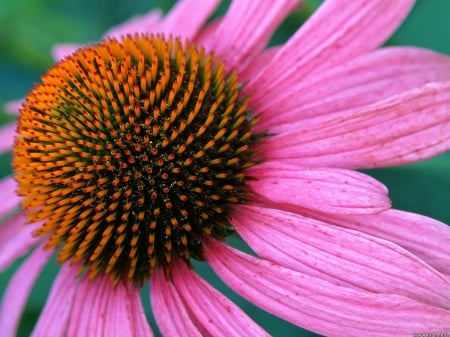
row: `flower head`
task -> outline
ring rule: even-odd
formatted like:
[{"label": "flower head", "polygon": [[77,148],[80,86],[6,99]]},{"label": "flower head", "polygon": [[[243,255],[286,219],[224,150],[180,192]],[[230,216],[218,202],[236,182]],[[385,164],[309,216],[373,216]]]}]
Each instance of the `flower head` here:
[{"label": "flower head", "polygon": [[245,170],[254,164],[252,149],[256,139],[251,130],[256,121],[247,111],[247,103],[234,73],[225,73],[224,63],[216,56],[197,49],[188,42],[157,36],[134,35],[117,40],[108,40],[96,46],[81,49],[56,65],[42,78],[42,83],[29,94],[20,115],[13,164],[19,186],[18,194],[24,197],[23,205],[29,223],[44,222],[35,235],[50,235],[46,248],[62,246],[58,262],[81,263],[88,268],[91,279],[100,274],[108,274],[115,283],[122,279],[143,285],[159,265],[169,277],[171,261],[176,257],[188,261],[191,255],[202,257],[202,237],[206,235],[221,239],[233,230],[228,220],[231,205],[245,202]]},{"label": "flower head", "polygon": [[[14,177],[3,179],[1,193],[6,202],[1,205],[0,268],[5,268],[20,255],[37,246],[11,280],[0,309],[0,330],[13,337],[24,304],[37,275],[56,249],[61,268],[33,335],[102,336],[151,336],[139,295],[140,286],[150,282],[152,307],[161,333],[168,336],[201,335],[268,335],[240,309],[198,276],[191,265],[191,260],[206,260],[221,279],[236,292],[270,313],[320,334],[342,336],[386,336],[445,331],[450,328],[449,227],[432,219],[391,209],[385,186],[354,169],[404,164],[442,153],[450,148],[450,59],[418,48],[378,48],[400,23],[412,5],[412,1],[347,1],[328,1],[283,45],[267,49],[267,43],[279,23],[297,5],[297,1],[234,1],[222,19],[204,24],[219,1],[180,1],[164,18],[155,11],[110,30],[101,42],[86,46],[57,46],[54,51],[58,61],[43,77],[21,105],[14,144],[1,149],[13,151]],[[230,247],[224,239],[236,233],[256,252],[253,256]],[[0,132],[2,144],[12,144],[13,130],[9,125]]]}]

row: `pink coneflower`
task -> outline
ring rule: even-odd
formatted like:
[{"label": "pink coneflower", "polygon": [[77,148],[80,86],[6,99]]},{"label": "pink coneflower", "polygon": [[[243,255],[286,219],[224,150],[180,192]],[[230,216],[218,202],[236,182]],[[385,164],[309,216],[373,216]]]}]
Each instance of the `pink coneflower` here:
[{"label": "pink coneflower", "polygon": [[[224,17],[204,26],[218,1],[185,0],[178,3],[164,19],[156,10],[110,31],[102,42],[76,50],[77,46],[58,46],[54,52],[59,62],[49,70],[22,105],[14,144],[14,128],[7,126],[0,133],[2,152],[13,148],[14,177],[1,181],[0,265],[2,269],[35,247],[12,278],[3,298],[0,320],[1,336],[14,336],[26,300],[42,267],[56,251],[62,265],[32,336],[152,336],[140,300],[140,287],[149,281],[151,305],[160,331],[166,336],[263,336],[268,335],[240,309],[196,274],[189,263],[194,259],[207,261],[220,278],[233,290],[266,311],[314,332],[330,336],[410,336],[414,333],[437,333],[450,331],[450,229],[445,225],[420,215],[391,210],[385,186],[354,169],[406,164],[433,156],[450,149],[450,58],[417,48],[378,48],[405,18],[414,1],[371,0],[349,1],[328,1],[282,46],[265,49],[270,36],[298,1],[233,1]],[[235,232],[255,251],[255,256],[234,249],[224,239]]]}]

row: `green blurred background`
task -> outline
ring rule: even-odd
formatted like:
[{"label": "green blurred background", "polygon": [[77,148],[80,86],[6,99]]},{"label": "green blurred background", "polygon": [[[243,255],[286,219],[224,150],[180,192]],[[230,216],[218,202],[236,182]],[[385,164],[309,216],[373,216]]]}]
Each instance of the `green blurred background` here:
[{"label": "green blurred background", "polygon": [[[124,1],[96,0],[61,1],[57,0],[0,0],[0,106],[11,100],[24,96],[52,63],[50,49],[55,43],[74,42],[82,43],[98,40],[108,28],[125,20],[134,14],[141,14],[156,6],[166,12],[175,1],[151,0]],[[436,158],[420,163],[402,167],[365,171],[386,184],[389,188],[394,207],[427,215],[450,224],[449,192],[450,182],[450,154],[445,154]],[[387,44],[392,45],[411,45],[430,48],[450,56],[450,27],[448,21],[450,13],[450,0],[419,0],[408,18]],[[293,326],[265,313],[234,294],[215,277],[205,264],[200,264],[196,269],[216,287],[242,307],[245,311],[274,336],[317,336]],[[46,268],[33,291],[20,325],[19,336],[29,335],[43,305],[50,286],[58,267],[53,260]],[[317,0],[306,0],[303,9],[293,13],[279,29],[271,43],[280,44],[287,39],[321,2]],[[0,155],[0,176],[11,174],[10,161],[10,154]],[[0,295],[6,286],[9,278],[20,263],[20,260],[0,276]],[[148,289],[144,289],[143,294],[152,327],[157,330],[148,305]],[[14,118],[4,113],[0,107],[0,124],[10,121]],[[226,11],[227,1],[218,9],[217,16]]]}]

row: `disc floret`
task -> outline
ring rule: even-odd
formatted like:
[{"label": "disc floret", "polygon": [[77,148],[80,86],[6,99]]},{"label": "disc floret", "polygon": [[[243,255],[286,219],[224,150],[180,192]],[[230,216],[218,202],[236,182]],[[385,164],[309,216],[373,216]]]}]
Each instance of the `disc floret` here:
[{"label": "disc floret", "polygon": [[245,170],[256,162],[253,146],[260,136],[251,132],[256,121],[248,112],[247,102],[236,74],[227,70],[220,58],[201,49],[187,41],[159,36],[138,35],[125,37],[119,41],[112,39],[81,49],[51,68],[27,98],[20,116],[13,163],[20,193],[24,198],[23,205],[30,223],[43,222],[35,234],[48,237],[47,247],[61,247],[57,260],[85,266],[91,278],[107,273],[114,281],[126,279],[142,285],[157,267],[163,267],[168,276],[172,259],[202,258],[202,238],[209,236],[221,239],[234,231],[228,220],[231,205],[246,201]]}]

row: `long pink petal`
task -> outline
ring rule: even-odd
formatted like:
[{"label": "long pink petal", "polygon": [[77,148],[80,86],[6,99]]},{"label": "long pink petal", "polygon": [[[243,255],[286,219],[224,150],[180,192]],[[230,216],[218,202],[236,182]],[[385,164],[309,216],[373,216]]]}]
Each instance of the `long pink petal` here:
[{"label": "long pink petal", "polygon": [[249,83],[250,92],[257,92],[257,98],[267,95],[275,97],[285,90],[285,86],[296,83],[304,79],[309,75],[349,60],[354,57],[371,51],[379,46],[391,35],[404,19],[412,6],[413,0],[392,1],[388,0],[362,0],[358,1],[348,0],[327,0],[285,45],[264,70]]},{"label": "long pink petal", "polygon": [[21,201],[21,198],[17,195],[16,191],[18,186],[15,180],[11,177],[6,177],[0,180],[0,200],[3,200],[0,204],[0,218],[1,218],[18,209]]},{"label": "long pink petal", "polygon": [[106,38],[106,37],[111,38],[120,39],[120,37],[129,34],[133,35],[140,33],[150,33],[154,32],[154,28],[157,27],[161,20],[162,14],[160,10],[153,10],[143,15],[137,16],[131,18],[125,22],[113,27],[106,32],[103,37]]},{"label": "long pink petal", "polygon": [[105,295],[109,300],[106,309],[107,314],[104,328],[96,335],[107,337],[112,336],[123,337],[121,336],[140,337],[152,337],[153,334],[148,324],[142,304],[140,293],[140,288],[130,285],[120,283],[116,286],[108,279],[104,277],[101,287],[105,287],[110,291]]},{"label": "long pink petal", "polygon": [[[110,29],[104,34],[103,38],[113,38],[120,39],[120,37],[129,34],[156,32],[154,30],[158,25],[160,23],[162,14],[159,10],[153,10],[144,15],[133,17],[125,22]],[[83,46],[82,44],[66,43],[68,44],[57,44],[52,49],[52,55],[55,60],[59,61],[70,55]]]},{"label": "long pink petal", "polygon": [[[219,0],[205,0],[201,1],[193,0],[180,0],[170,11],[165,18],[162,18],[162,13],[158,10],[153,10],[141,16],[136,16],[121,24],[112,28],[105,33],[104,37],[110,37],[118,39],[122,36],[129,34],[144,33],[165,33],[167,36],[172,35],[176,37],[191,38],[195,35],[219,3]],[[59,44],[52,48],[52,54],[55,60],[59,61],[83,46],[79,44]]]},{"label": "long pink petal", "polygon": [[[251,79],[254,75],[256,73],[270,62],[277,53],[281,47],[277,46],[278,47],[271,47],[262,51],[252,59],[250,63],[245,67],[241,67],[239,74],[239,79],[244,82],[249,79]],[[262,121],[256,125],[259,127],[262,122],[269,118],[269,114],[265,113]],[[258,114],[262,115],[261,106],[258,105]],[[264,126],[261,129],[266,130],[269,128]],[[280,115],[279,112],[278,110],[278,115]]]},{"label": "long pink petal", "polygon": [[133,284],[126,284],[127,297],[130,299],[130,307],[132,326],[135,330],[135,337],[145,336],[152,337],[153,333],[148,322],[142,302],[139,289],[136,289]]},{"label": "long pink petal", "polygon": [[179,0],[170,11],[159,26],[152,32],[159,33],[163,33],[167,35],[173,35],[174,37],[193,38],[204,24],[220,2],[219,0],[204,0],[200,1],[196,0]]},{"label": "long pink petal", "polygon": [[66,333],[68,324],[72,313],[73,300],[75,296],[83,296],[77,290],[78,277],[76,269],[65,265],[63,265],[55,281],[52,286],[51,290],[44,308],[34,329],[31,337],[65,336],[72,337],[71,335]]},{"label": "long pink petal", "polygon": [[397,210],[389,210],[382,213],[364,216],[355,215],[349,216],[337,216],[332,218],[324,219],[342,226],[353,229],[394,242],[412,252],[416,255],[441,272],[450,275],[450,227],[447,225],[436,220],[417,214],[405,212]]},{"label": "long pink petal", "polygon": [[15,122],[0,127],[0,153],[5,153],[3,152],[11,151],[13,146],[16,133],[16,130],[17,126]]},{"label": "long pink petal", "polygon": [[233,220],[233,225],[241,236],[258,255],[288,268],[338,284],[377,293],[398,294],[424,303],[443,308],[450,308],[450,281],[410,252],[391,242],[374,237],[361,232],[335,226],[300,215],[273,209],[241,205],[236,211]]},{"label": "long pink petal", "polygon": [[0,225],[0,271],[4,270],[12,263],[21,256],[27,253],[33,246],[37,244],[40,238],[33,236],[32,232],[39,224],[26,225],[24,216],[21,212],[9,218]]},{"label": "long pink petal", "polygon": [[142,330],[144,323],[145,317],[142,306],[140,304],[140,293],[138,288],[131,288],[120,282],[115,286],[106,276],[101,276],[92,281],[89,280],[85,277],[78,285],[76,294],[74,298],[71,316],[67,335],[70,337],[92,336],[106,337],[120,337],[124,336],[137,337],[148,337],[153,336],[149,328]]},{"label": "long pink petal", "polygon": [[79,278],[78,279],[76,291],[76,295],[71,301],[72,308],[71,311],[71,316],[67,324],[67,331],[66,333],[68,337],[78,337],[91,334],[94,329],[97,329],[97,325],[103,325],[105,321],[104,316],[98,317],[94,325],[90,320],[90,318],[102,303],[97,298],[103,298],[107,288],[99,287],[93,287],[95,291],[92,291],[89,286],[89,282],[86,278],[80,279],[77,271],[74,267],[73,270],[73,277]]},{"label": "long pink petal", "polygon": [[208,50],[213,50],[226,60],[226,64],[231,68],[242,68],[251,60],[253,56],[260,53],[262,49],[266,46],[270,38],[281,22],[288,14],[299,2],[299,0],[283,0],[279,1],[265,0],[254,1],[244,0],[236,0],[231,3],[230,7],[225,15],[222,19],[214,34],[210,35],[208,40],[203,42]]},{"label": "long pink petal", "polygon": [[450,311],[424,304],[402,296],[391,294],[376,294],[343,287],[280,266],[274,263],[245,254],[214,240],[206,244],[206,256],[213,269],[224,282],[240,295],[267,311],[297,325],[317,333],[329,336],[410,336],[418,331],[425,331],[429,333],[447,331],[450,324]]},{"label": "long pink petal", "polygon": [[158,269],[152,276],[150,294],[150,298],[156,322],[163,336],[184,337],[199,337],[203,335],[192,320],[188,312],[173,283],[167,280],[163,272]]},{"label": "long pink petal", "polygon": [[24,308],[27,300],[30,294],[34,284],[42,269],[53,253],[53,250],[44,250],[42,246],[38,246],[35,250],[18,269],[10,280],[2,299],[0,310],[0,326],[1,336],[6,337],[11,337],[16,336],[17,328]]},{"label": "long pink petal", "polygon": [[305,119],[349,110],[371,104],[402,92],[410,90],[429,82],[450,81],[450,58],[446,56],[422,49],[406,47],[397,47],[395,48],[386,48],[370,53],[301,81],[293,85],[287,86],[285,91],[276,96],[263,97],[259,102],[255,102],[258,106],[258,112],[261,116],[261,121],[258,126],[262,129],[270,129],[272,133],[279,133],[292,127],[292,123],[305,123]]},{"label": "long pink petal", "polygon": [[260,149],[268,159],[285,161],[304,166],[326,166],[350,168],[366,168],[381,167],[404,164],[428,158],[444,152],[450,149],[450,115],[449,111],[450,91],[450,81],[440,83],[430,83],[419,88],[397,95],[378,103],[351,111],[318,118],[314,122],[310,121],[303,126],[299,125],[293,126],[291,130],[267,139]]},{"label": "long pink petal", "polygon": [[79,337],[89,336],[108,337],[121,336],[140,337],[149,337],[153,335],[146,321],[140,298],[139,289],[121,284],[114,286],[105,276],[90,282],[87,278],[80,279],[78,272],[79,266],[75,267],[64,265],[61,270],[53,286],[47,302],[33,333],[33,337],[56,336]]},{"label": "long pink petal", "polygon": [[390,203],[385,186],[374,179],[364,174],[350,170],[327,168],[301,168],[297,166],[291,166],[275,162],[267,162],[253,167],[249,174],[257,179],[247,181],[251,190],[263,198],[265,202],[285,204],[300,208],[304,208],[332,214],[340,214],[375,213],[390,207]]},{"label": "long pink petal", "polygon": [[257,336],[268,336],[268,334],[253,321],[238,307],[228,299],[207,283],[191,270],[183,262],[178,264],[173,269],[173,281],[190,315],[204,335],[211,336],[246,336],[250,337]]}]

